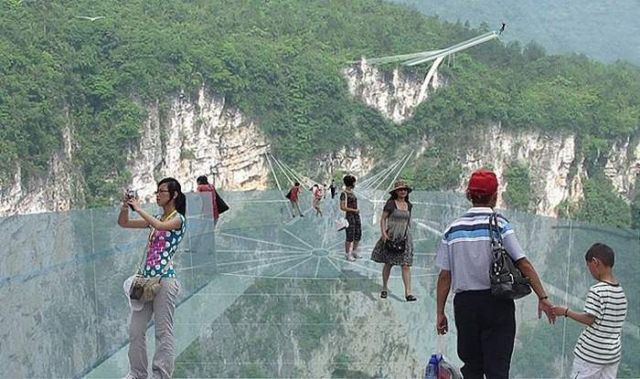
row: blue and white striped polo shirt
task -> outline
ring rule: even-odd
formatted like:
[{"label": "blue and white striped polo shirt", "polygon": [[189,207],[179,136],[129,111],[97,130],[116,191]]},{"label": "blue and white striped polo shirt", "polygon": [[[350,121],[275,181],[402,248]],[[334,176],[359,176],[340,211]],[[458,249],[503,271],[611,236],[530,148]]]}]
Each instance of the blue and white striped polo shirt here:
[{"label": "blue and white striped polo shirt", "polygon": [[[468,210],[466,214],[454,221],[446,230],[436,254],[436,265],[439,269],[450,271],[452,279],[452,291],[456,293],[471,290],[483,290],[490,289],[490,282],[489,275],[492,258],[489,230],[489,218],[493,210],[487,207],[475,207]],[[506,250],[514,261],[522,259],[525,255],[507,219],[498,213],[498,225]]]}]

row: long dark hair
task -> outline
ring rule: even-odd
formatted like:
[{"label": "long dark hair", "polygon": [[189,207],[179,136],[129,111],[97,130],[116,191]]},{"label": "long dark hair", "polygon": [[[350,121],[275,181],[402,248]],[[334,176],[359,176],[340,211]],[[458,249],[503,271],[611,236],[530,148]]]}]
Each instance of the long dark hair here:
[{"label": "long dark hair", "polygon": [[172,200],[177,192],[177,196],[175,198],[175,206],[177,211],[184,216],[186,216],[186,196],[182,193],[180,184],[175,178],[168,177],[161,180],[158,184],[158,186],[163,184],[167,184],[167,189]]}]

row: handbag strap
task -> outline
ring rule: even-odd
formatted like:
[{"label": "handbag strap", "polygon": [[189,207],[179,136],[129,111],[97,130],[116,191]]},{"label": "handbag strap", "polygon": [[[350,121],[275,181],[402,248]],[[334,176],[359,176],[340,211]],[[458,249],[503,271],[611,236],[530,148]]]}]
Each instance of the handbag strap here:
[{"label": "handbag strap", "polygon": [[492,247],[503,247],[503,241],[502,236],[500,232],[498,221],[497,213],[493,212],[489,218],[489,231],[491,242]]},{"label": "handbag strap", "polygon": [[[144,248],[143,252],[142,259],[139,265],[136,266],[136,273],[138,274],[142,274],[142,270],[141,268],[144,264],[147,257],[148,250],[153,239],[156,229],[152,226],[151,229],[147,239],[148,239],[146,246]],[[172,211],[167,217],[162,217],[161,216],[160,221],[164,221],[173,218],[173,217],[177,212],[177,210]],[[162,275],[165,272],[161,272]],[[167,263],[167,267],[169,266]]]},{"label": "handbag strap", "polygon": [[[407,207],[409,212],[409,219],[407,222],[405,229],[404,236],[403,234],[403,239],[406,239],[407,234],[408,230],[411,220],[411,211],[409,205],[409,203],[407,203]],[[397,211],[398,208],[397,205],[394,199],[394,205]]]}]

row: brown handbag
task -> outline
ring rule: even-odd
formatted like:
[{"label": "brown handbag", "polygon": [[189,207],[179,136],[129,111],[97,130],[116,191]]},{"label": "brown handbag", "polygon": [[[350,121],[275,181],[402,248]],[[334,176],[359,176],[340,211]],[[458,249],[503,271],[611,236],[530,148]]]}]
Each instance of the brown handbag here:
[{"label": "brown handbag", "polygon": [[145,277],[140,274],[134,275],[129,295],[130,298],[134,300],[140,300],[144,302],[148,302],[153,300],[155,296],[159,291],[161,287],[161,277]]}]

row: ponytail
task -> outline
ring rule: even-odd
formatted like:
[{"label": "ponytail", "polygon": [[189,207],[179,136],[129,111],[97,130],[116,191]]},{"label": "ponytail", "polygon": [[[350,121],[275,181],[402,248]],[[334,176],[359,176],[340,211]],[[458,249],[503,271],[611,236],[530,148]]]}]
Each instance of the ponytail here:
[{"label": "ponytail", "polygon": [[186,197],[184,193],[180,192],[176,198],[175,201],[176,210],[181,214],[186,217]]},{"label": "ponytail", "polygon": [[[177,211],[184,216],[186,216],[186,196],[182,192],[180,183],[174,178],[169,177],[161,180],[158,184],[158,186],[166,183],[169,194],[174,201],[175,206]],[[178,194],[177,195],[174,200],[174,195]]]}]

